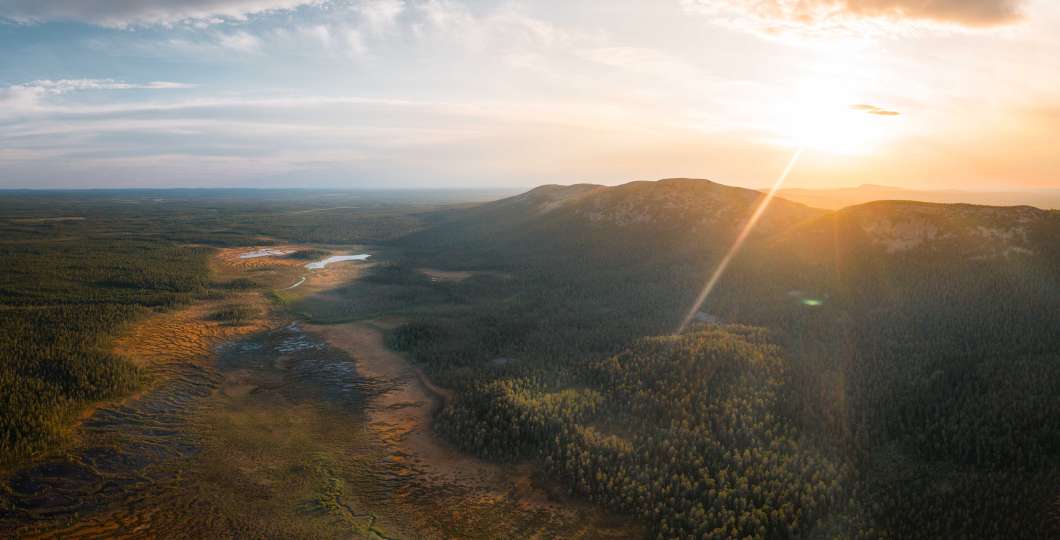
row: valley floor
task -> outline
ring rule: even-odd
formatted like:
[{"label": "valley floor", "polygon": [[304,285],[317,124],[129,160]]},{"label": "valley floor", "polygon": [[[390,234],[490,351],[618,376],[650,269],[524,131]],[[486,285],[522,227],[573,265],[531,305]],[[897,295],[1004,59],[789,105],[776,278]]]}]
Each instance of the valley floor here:
[{"label": "valley floor", "polygon": [[[402,356],[384,347],[383,332],[398,320],[383,318],[330,325],[305,325],[267,301],[261,292],[238,293],[236,301],[259,314],[238,324],[213,321],[209,315],[234,298],[201,302],[178,311],[154,315],[133,326],[116,344],[118,352],[147,369],[154,381],[149,389],[119,403],[102,404],[87,414],[70,446],[0,479],[0,536],[34,538],[208,537],[285,538],[474,538],[521,537],[619,538],[640,536],[640,528],[584,503],[569,500],[528,465],[491,464],[454,450],[433,434],[430,420],[448,396]],[[215,274],[228,278],[251,275],[279,291],[305,273],[300,264],[278,258],[239,259],[240,250],[224,250],[212,260]],[[306,283],[296,291],[300,302],[328,301],[331,289],[357,280],[365,263],[340,263],[309,273]]]}]

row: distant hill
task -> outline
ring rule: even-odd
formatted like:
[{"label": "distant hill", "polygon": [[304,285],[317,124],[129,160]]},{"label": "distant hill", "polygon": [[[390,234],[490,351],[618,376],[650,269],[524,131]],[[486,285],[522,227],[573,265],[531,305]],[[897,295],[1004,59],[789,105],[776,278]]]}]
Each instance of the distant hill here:
[{"label": "distant hill", "polygon": [[[553,251],[576,245],[594,248],[616,241],[623,252],[644,245],[717,251],[741,229],[764,196],[762,192],[699,179],[674,178],[655,181],[636,181],[616,186],[588,184],[540,186],[519,195],[469,207],[441,211],[432,216],[432,227],[404,239],[406,244],[464,244],[482,241],[476,248],[516,243],[533,251]],[[915,192],[880,186],[863,186],[849,190],[784,190],[770,204],[752,234],[753,240],[774,237],[792,247],[810,241],[816,235],[831,243],[838,236],[893,254],[946,251],[972,258],[983,258],[1056,253],[1058,241],[1052,236],[1059,213],[1028,205],[949,204],[907,199],[885,199],[850,205],[832,212],[788,198],[809,193],[850,193],[884,195],[916,194],[928,196],[962,192]],[[998,194],[964,193],[972,198]]]},{"label": "distant hill", "polygon": [[999,192],[985,192],[954,190],[915,190],[886,186],[866,184],[857,187],[826,189],[787,188],[779,191],[779,196],[814,207],[833,210],[874,201],[889,200],[902,200],[953,204],[958,203],[997,206],[1016,206],[1025,205],[1045,209],[1060,209],[1060,189]]},{"label": "distant hill", "polygon": [[[722,185],[711,181],[684,178],[653,181],[636,181],[613,187],[589,184],[541,186],[519,195],[475,206],[440,212],[433,217],[433,226],[401,240],[405,245],[433,249],[440,246],[488,255],[497,264],[528,264],[530,258],[575,256],[584,263],[614,264],[616,259],[638,256],[653,264],[695,261],[700,265],[728,248],[764,195],[754,190]],[[751,235],[747,252],[764,251],[789,254],[794,261],[834,254],[835,244],[841,238],[845,247],[859,252],[889,255],[948,256],[971,260],[1043,255],[1043,260],[1056,260],[1060,247],[1055,235],[1060,213],[1028,206],[989,206],[966,204],[947,204],[902,200],[873,201],[833,211],[823,210],[778,196],[772,201]],[[862,186],[875,192],[898,193],[890,188]],[[774,256],[770,266],[781,264]]]},{"label": "distant hill", "polygon": [[[445,254],[447,261],[462,260],[500,268],[541,267],[543,272],[558,272],[569,266],[648,278],[676,290],[700,286],[713,265],[728,248],[764,196],[761,192],[696,179],[666,179],[657,181],[637,181],[613,187],[586,184],[542,186],[516,196],[467,208],[442,211],[433,217],[433,226],[402,239],[400,243],[409,249]],[[1060,262],[1060,212],[1025,206],[1008,207],[902,201],[875,201],[830,212],[776,197],[764,213],[727,279],[731,290],[800,289],[812,284],[820,290],[841,287],[840,281],[879,274],[883,268],[895,267],[889,281],[924,273],[927,281],[947,274],[939,268],[972,273],[979,267],[1006,267],[1055,275]],[[832,276],[833,269],[858,265],[858,273]],[[714,304],[726,304],[724,286]],[[733,303],[748,295],[734,293]]]},{"label": "distant hill", "polygon": [[[722,247],[738,233],[764,195],[754,190],[727,186],[707,180],[687,179],[666,179],[657,181],[637,181],[613,187],[585,184],[567,186],[549,185],[539,187],[520,195],[473,207],[442,212],[435,215],[433,227],[404,239],[406,245],[432,248],[442,245],[452,247],[467,246],[478,252],[487,247],[495,254],[506,253],[520,257],[533,253],[563,255],[575,250],[609,259],[647,253],[660,256],[701,251],[711,252]],[[779,233],[795,225],[825,215],[825,211],[778,198],[774,200],[760,220],[754,232],[756,237]]]}]

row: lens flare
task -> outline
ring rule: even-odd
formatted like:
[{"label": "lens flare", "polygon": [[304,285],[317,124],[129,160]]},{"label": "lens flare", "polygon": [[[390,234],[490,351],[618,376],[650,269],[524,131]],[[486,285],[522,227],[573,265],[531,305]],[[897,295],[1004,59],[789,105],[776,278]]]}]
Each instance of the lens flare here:
[{"label": "lens flare", "polygon": [[785,168],[753,212],[728,251],[718,265],[697,297],[691,308],[682,321],[680,326],[675,333],[679,334],[684,332],[724,274],[727,268],[746,240],[774,197],[789,175],[804,151],[804,148],[799,148],[788,162]]}]

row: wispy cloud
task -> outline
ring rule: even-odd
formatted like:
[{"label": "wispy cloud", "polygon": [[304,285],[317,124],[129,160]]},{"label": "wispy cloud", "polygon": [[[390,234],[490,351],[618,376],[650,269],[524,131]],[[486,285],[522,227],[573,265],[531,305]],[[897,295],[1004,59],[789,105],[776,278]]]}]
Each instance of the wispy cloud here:
[{"label": "wispy cloud", "polygon": [[167,81],[155,81],[144,83],[131,83],[110,79],[60,79],[56,80],[39,80],[0,88],[0,116],[38,112],[45,108],[44,97],[55,96],[81,91],[124,90],[167,90],[195,88],[192,84]]},{"label": "wispy cloud", "polygon": [[262,40],[256,36],[245,31],[238,31],[219,35],[217,42],[223,48],[245,53],[256,52],[262,47]]},{"label": "wispy cloud", "polygon": [[151,25],[169,25],[185,22],[194,22],[200,25],[221,22],[226,19],[243,20],[249,15],[282,10],[290,10],[303,6],[324,4],[326,0],[101,0],[0,0],[0,18],[23,24],[32,24],[56,21],[73,21],[115,28]]},{"label": "wispy cloud", "polygon": [[5,175],[25,183],[50,173],[49,182],[106,177],[111,183],[136,182],[149,177],[151,182],[230,181],[248,182],[259,175],[310,174],[315,178],[349,179],[369,172],[375,182],[381,177],[422,178],[424,169],[455,182],[483,181],[500,176],[537,174],[519,168],[526,164],[511,154],[535,141],[553,141],[536,149],[540,156],[577,156],[576,147],[591,147],[608,137],[628,137],[622,130],[606,128],[613,123],[628,127],[635,122],[607,104],[580,106],[567,103],[456,102],[395,99],[349,96],[318,96],[306,95],[250,99],[243,97],[92,102],[42,98],[30,113],[0,121],[0,162]]},{"label": "wispy cloud", "polygon": [[178,89],[195,88],[192,84],[164,81],[156,81],[144,83],[129,83],[112,79],[61,79],[59,80],[41,80],[33,81],[22,86],[39,89],[49,94],[61,94],[73,91],[88,90],[117,90],[140,89]]},{"label": "wispy cloud", "polygon": [[883,116],[897,116],[902,114],[896,111],[886,109],[870,104],[855,104],[850,106],[851,109],[864,112],[868,114]]},{"label": "wispy cloud", "polygon": [[528,15],[515,4],[505,4],[484,14],[475,13],[464,3],[447,0],[428,0],[415,5],[413,12],[417,21],[411,25],[412,32],[422,39],[433,41],[442,40],[478,51],[508,51],[522,47],[548,47],[569,45],[571,36],[547,21]]},{"label": "wispy cloud", "polygon": [[405,1],[400,0],[365,0],[358,5],[356,9],[365,22],[366,30],[375,35],[382,35],[388,33],[394,29],[398,18],[406,9]]},{"label": "wispy cloud", "polygon": [[703,72],[686,61],[679,58],[654,49],[635,47],[601,47],[583,51],[579,54],[584,58],[593,62],[625,70],[642,75],[663,75],[667,77],[692,79],[703,77]]},{"label": "wispy cloud", "polygon": [[919,27],[938,25],[970,29],[995,27],[1014,23],[1021,19],[1028,0],[682,0],[687,9],[706,14],[733,25],[773,35],[797,34],[814,36],[863,35],[867,33],[892,33],[912,26]]}]

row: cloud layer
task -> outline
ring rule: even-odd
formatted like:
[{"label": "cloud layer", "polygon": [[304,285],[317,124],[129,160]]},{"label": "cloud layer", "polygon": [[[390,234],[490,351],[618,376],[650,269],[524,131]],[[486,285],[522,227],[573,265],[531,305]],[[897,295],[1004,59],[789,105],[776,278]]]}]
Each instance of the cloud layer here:
[{"label": "cloud layer", "polygon": [[747,25],[773,34],[794,33],[824,34],[837,33],[860,33],[869,30],[878,30],[883,26],[910,24],[937,24],[970,28],[994,27],[1012,23],[1020,19],[1027,0],[685,0],[686,8],[711,14],[738,24]]},{"label": "cloud layer", "polygon": [[[965,186],[975,181],[1029,186],[1055,185],[1060,173],[1055,141],[1056,115],[1011,113],[1035,106],[1055,111],[1060,99],[1060,72],[1054,69],[1059,49],[1060,3],[1049,0],[893,0],[689,0],[606,2],[593,0],[49,0],[0,0],[0,175],[0,187],[196,186],[515,185],[573,181],[608,182],[667,176],[706,176],[757,187],[788,163],[792,146],[811,129],[823,133],[792,179],[815,185],[857,182]],[[1023,9],[1023,22],[1000,31],[972,32],[952,28],[981,28],[1016,20]],[[793,34],[759,39],[776,30]],[[696,17],[685,8],[711,11]],[[80,21],[76,26],[46,21]],[[814,32],[827,39],[803,39]]]},{"label": "cloud layer", "polygon": [[188,21],[219,22],[221,18],[242,20],[249,15],[271,11],[293,9],[304,5],[321,4],[325,0],[75,0],[0,0],[0,20],[4,19],[25,24],[59,21],[83,22],[107,27],[122,28],[143,25],[167,25]]}]

